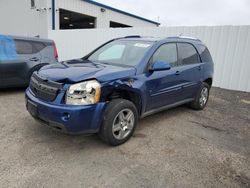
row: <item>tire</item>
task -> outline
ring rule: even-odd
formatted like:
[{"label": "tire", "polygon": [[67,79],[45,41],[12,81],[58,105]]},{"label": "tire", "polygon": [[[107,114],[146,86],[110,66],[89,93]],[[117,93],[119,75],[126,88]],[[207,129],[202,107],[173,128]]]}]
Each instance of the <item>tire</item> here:
[{"label": "tire", "polygon": [[208,101],[209,97],[210,86],[207,83],[203,82],[198,93],[197,94],[194,101],[190,103],[190,107],[193,109],[197,110],[201,110],[204,109]]},{"label": "tire", "polygon": [[127,100],[121,99],[115,99],[110,102],[107,107],[104,113],[102,125],[98,133],[100,138],[108,144],[114,146],[120,145],[126,142],[133,134],[137,124],[138,118],[138,113],[137,109],[133,103]]}]

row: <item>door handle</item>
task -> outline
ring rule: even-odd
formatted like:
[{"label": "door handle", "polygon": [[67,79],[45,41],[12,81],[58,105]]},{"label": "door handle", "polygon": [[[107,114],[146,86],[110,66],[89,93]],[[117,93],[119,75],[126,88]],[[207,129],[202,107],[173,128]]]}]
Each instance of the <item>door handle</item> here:
[{"label": "door handle", "polygon": [[199,71],[200,70],[203,68],[200,66],[197,67]]},{"label": "door handle", "polygon": [[32,61],[36,61],[35,62],[40,60],[36,57],[31,58],[28,60]]},{"label": "door handle", "polygon": [[175,74],[176,75],[180,75],[180,71],[176,71]]}]

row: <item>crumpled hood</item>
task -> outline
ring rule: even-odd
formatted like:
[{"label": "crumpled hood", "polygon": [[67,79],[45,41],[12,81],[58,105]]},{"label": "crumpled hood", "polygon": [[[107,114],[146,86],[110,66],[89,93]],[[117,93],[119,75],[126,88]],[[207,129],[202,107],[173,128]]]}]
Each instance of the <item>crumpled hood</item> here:
[{"label": "crumpled hood", "polygon": [[94,78],[102,82],[114,80],[120,78],[124,78],[130,76],[135,75],[136,69],[132,67],[123,67],[103,64],[95,63],[80,59],[75,59],[77,60],[72,60],[59,63],[45,66],[41,68],[38,74],[44,78],[50,80],[63,83],[74,83],[82,81],[87,79],[91,79]]}]

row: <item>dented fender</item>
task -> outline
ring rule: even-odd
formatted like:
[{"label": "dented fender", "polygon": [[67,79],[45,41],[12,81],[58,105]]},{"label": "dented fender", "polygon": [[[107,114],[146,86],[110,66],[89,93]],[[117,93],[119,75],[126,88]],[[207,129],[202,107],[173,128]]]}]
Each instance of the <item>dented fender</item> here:
[{"label": "dented fender", "polygon": [[145,83],[135,77],[127,77],[129,78],[125,78],[112,81],[108,82],[102,84],[102,90],[101,101],[106,101],[106,102],[112,99],[111,95],[112,96],[114,96],[117,94],[125,93],[125,94],[129,93],[138,96],[139,100],[140,106],[137,106],[138,109],[140,113],[143,113],[145,110],[145,106],[147,102],[147,94],[146,90]]}]

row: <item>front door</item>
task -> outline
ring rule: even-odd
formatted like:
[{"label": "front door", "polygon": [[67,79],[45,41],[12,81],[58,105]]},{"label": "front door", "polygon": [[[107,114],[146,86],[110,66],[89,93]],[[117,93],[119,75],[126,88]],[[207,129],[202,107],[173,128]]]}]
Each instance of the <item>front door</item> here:
[{"label": "front door", "polygon": [[170,70],[166,70],[150,72],[150,71],[145,73],[146,79],[146,84],[148,99],[146,107],[146,111],[148,111],[168,105],[176,102],[180,100],[180,96],[182,91],[182,87],[181,82],[179,75],[180,70],[179,72],[177,53],[177,47],[176,43],[168,43],[161,45],[156,51],[150,61],[150,65],[157,61],[162,61],[170,63],[171,67],[171,69]]}]

